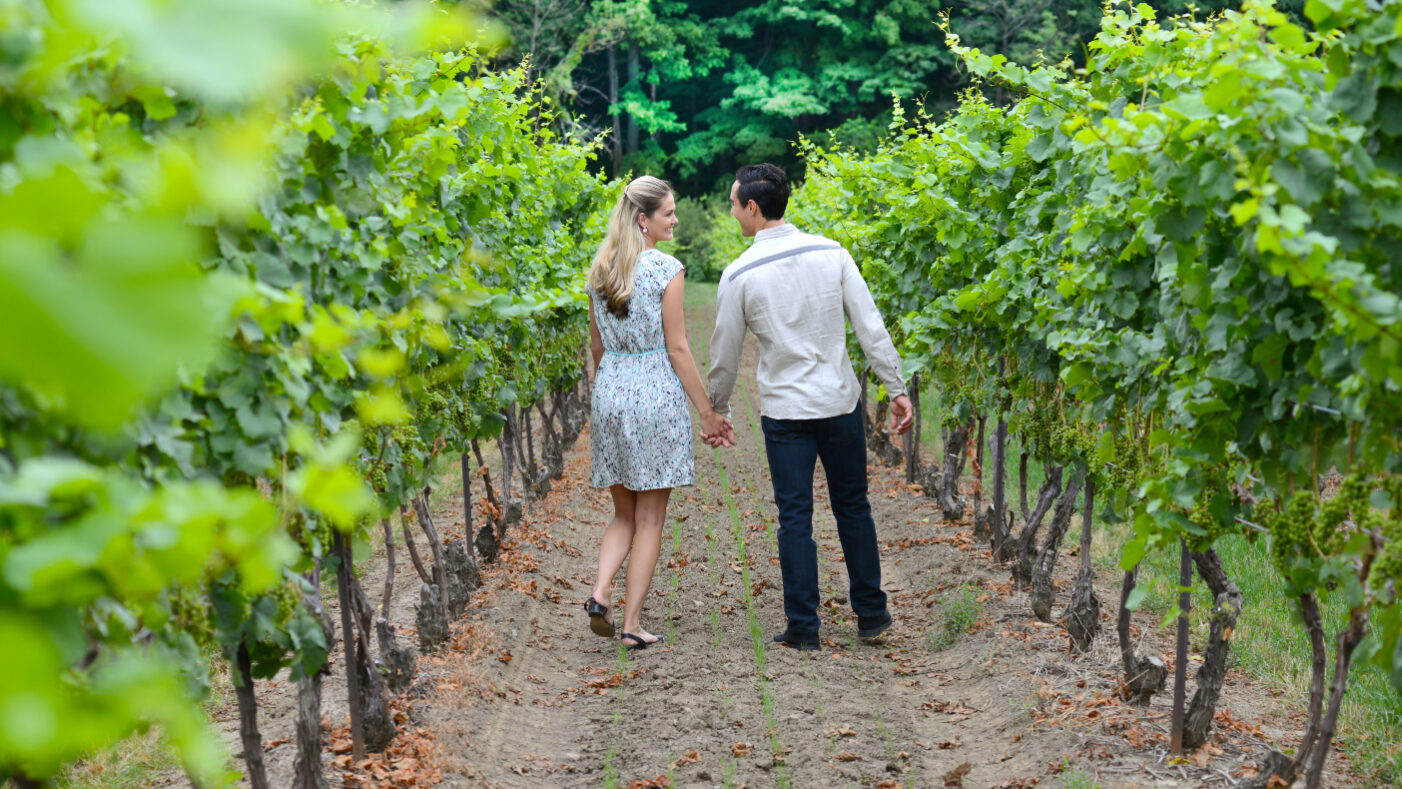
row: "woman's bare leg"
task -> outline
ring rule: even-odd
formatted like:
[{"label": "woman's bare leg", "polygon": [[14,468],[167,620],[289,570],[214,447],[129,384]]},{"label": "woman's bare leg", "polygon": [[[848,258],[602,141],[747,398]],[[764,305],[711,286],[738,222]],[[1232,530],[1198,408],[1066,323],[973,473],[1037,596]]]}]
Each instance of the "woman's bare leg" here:
[{"label": "woman's bare leg", "polygon": [[620,485],[614,485],[610,487],[615,509],[614,517],[606,529],[601,540],[597,582],[592,593],[594,599],[605,606],[612,607],[613,581],[629,553],[635,534],[635,512],[638,494]]},{"label": "woman's bare leg", "polygon": [[630,556],[627,569],[625,599],[624,632],[635,634],[650,642],[658,640],[656,636],[641,629],[640,618],[659,555],[661,539],[671,488],[637,492],[634,514],[634,531]]}]

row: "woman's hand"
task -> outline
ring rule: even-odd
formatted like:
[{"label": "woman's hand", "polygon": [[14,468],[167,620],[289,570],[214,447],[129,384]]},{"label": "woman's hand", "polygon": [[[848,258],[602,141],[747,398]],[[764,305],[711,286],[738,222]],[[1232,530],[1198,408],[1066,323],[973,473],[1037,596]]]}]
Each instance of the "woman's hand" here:
[{"label": "woman's hand", "polygon": [[733,427],[730,420],[710,408],[705,412],[701,413],[701,434],[703,439],[713,447],[730,447],[734,445]]}]

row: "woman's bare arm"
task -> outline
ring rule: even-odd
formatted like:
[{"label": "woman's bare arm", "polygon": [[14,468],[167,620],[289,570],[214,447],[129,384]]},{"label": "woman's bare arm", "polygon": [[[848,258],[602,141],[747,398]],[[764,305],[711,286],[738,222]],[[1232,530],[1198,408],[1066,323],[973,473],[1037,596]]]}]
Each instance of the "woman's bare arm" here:
[{"label": "woman's bare arm", "polygon": [[589,299],[589,306],[590,329],[591,345],[591,350],[595,369],[597,369],[601,361],[602,356],[605,350],[601,335],[597,326],[594,310],[593,299]]},{"label": "woman's bare arm", "polygon": [[684,304],[684,274],[679,272],[665,288],[662,301],[662,321],[667,351],[672,365],[689,399],[702,418],[703,434],[714,436],[728,432],[725,428],[726,420],[715,411],[706,392],[687,341],[685,330]]}]

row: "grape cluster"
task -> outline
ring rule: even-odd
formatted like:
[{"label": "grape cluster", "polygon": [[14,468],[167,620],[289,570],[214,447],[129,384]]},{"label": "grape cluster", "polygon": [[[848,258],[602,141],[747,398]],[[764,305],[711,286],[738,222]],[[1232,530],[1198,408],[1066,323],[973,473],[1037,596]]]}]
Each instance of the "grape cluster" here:
[{"label": "grape cluster", "polygon": [[1199,501],[1187,514],[1189,521],[1201,531],[1203,535],[1193,535],[1192,540],[1196,549],[1209,546],[1229,530],[1226,525],[1212,512],[1211,504],[1219,492],[1215,487],[1207,487],[1199,497]]},{"label": "grape cluster", "polygon": [[1048,447],[1053,457],[1062,461],[1068,461],[1075,458],[1085,458],[1090,456],[1096,448],[1096,436],[1092,426],[1079,422],[1073,423],[1062,421],[1051,429]]},{"label": "grape cluster", "polygon": [[309,519],[304,511],[295,508],[288,515],[286,528],[289,536],[300,545],[305,556],[318,556],[331,545],[332,528],[327,520],[318,518]]},{"label": "grape cluster", "polygon": [[1095,426],[1085,423],[1068,421],[1058,408],[1039,408],[1021,415],[1018,421],[1018,428],[1026,440],[1030,441],[1046,457],[1063,463],[1092,456],[1099,441]]},{"label": "grape cluster", "polygon": [[1310,556],[1315,555],[1312,540],[1316,515],[1315,495],[1311,492],[1303,489],[1295,492],[1282,506],[1267,510],[1264,524],[1272,535],[1272,559],[1281,574],[1288,577],[1295,559],[1303,555]]},{"label": "grape cluster", "polygon": [[285,579],[284,582],[271,589],[267,594],[276,601],[278,609],[276,621],[280,623],[288,623],[294,618],[301,603],[302,596],[300,590],[291,579]]},{"label": "grape cluster", "polygon": [[1142,461],[1143,454],[1140,446],[1123,434],[1114,435],[1112,446],[1112,456],[1102,476],[1104,484],[1111,490],[1129,490],[1138,485],[1141,479]]},{"label": "grape cluster", "polygon": [[207,597],[201,589],[181,586],[169,591],[168,600],[172,627],[189,633],[200,647],[208,647],[214,643],[214,630],[212,620],[212,611]]}]

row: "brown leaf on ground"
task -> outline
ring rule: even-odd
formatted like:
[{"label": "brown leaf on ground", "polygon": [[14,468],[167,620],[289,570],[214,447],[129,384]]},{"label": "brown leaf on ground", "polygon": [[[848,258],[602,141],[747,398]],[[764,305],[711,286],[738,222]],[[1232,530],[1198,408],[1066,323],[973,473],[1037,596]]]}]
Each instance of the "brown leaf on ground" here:
[{"label": "brown leaf on ground", "polygon": [[753,753],[754,747],[750,742],[740,742],[732,745],[731,750],[732,754],[737,757],[743,757]]},{"label": "brown leaf on ground", "polygon": [[849,762],[861,760],[863,758],[854,753],[848,752],[841,752],[836,754],[835,754],[833,758],[841,762]]},{"label": "brown leaf on ground", "polygon": [[856,736],[856,732],[851,727],[845,726],[839,726],[834,724],[829,726],[826,733],[830,737],[846,737],[850,738]]},{"label": "brown leaf on ground", "polygon": [[966,761],[943,775],[943,778],[945,787],[962,787],[964,777],[972,770],[972,764]]},{"label": "brown leaf on ground", "polygon": [[1223,753],[1222,749],[1210,743],[1206,743],[1189,757],[1200,768],[1206,768],[1213,758]]},{"label": "brown leaf on ground", "polygon": [[1217,710],[1214,716],[1214,722],[1222,728],[1260,739],[1267,739],[1261,726],[1243,721],[1236,717],[1232,710],[1223,708]]},{"label": "brown leaf on ground", "polygon": [[628,784],[628,789],[669,789],[672,785],[670,778],[663,774],[651,779],[637,779]]},{"label": "brown leaf on ground", "polygon": [[698,750],[691,749],[684,752],[684,754],[671,764],[672,769],[676,769],[683,765],[700,762],[700,755]]},{"label": "brown leaf on ground", "polygon": [[954,740],[952,741],[943,741],[938,744],[937,748],[944,750],[959,748],[964,746],[964,742],[961,740]]}]

